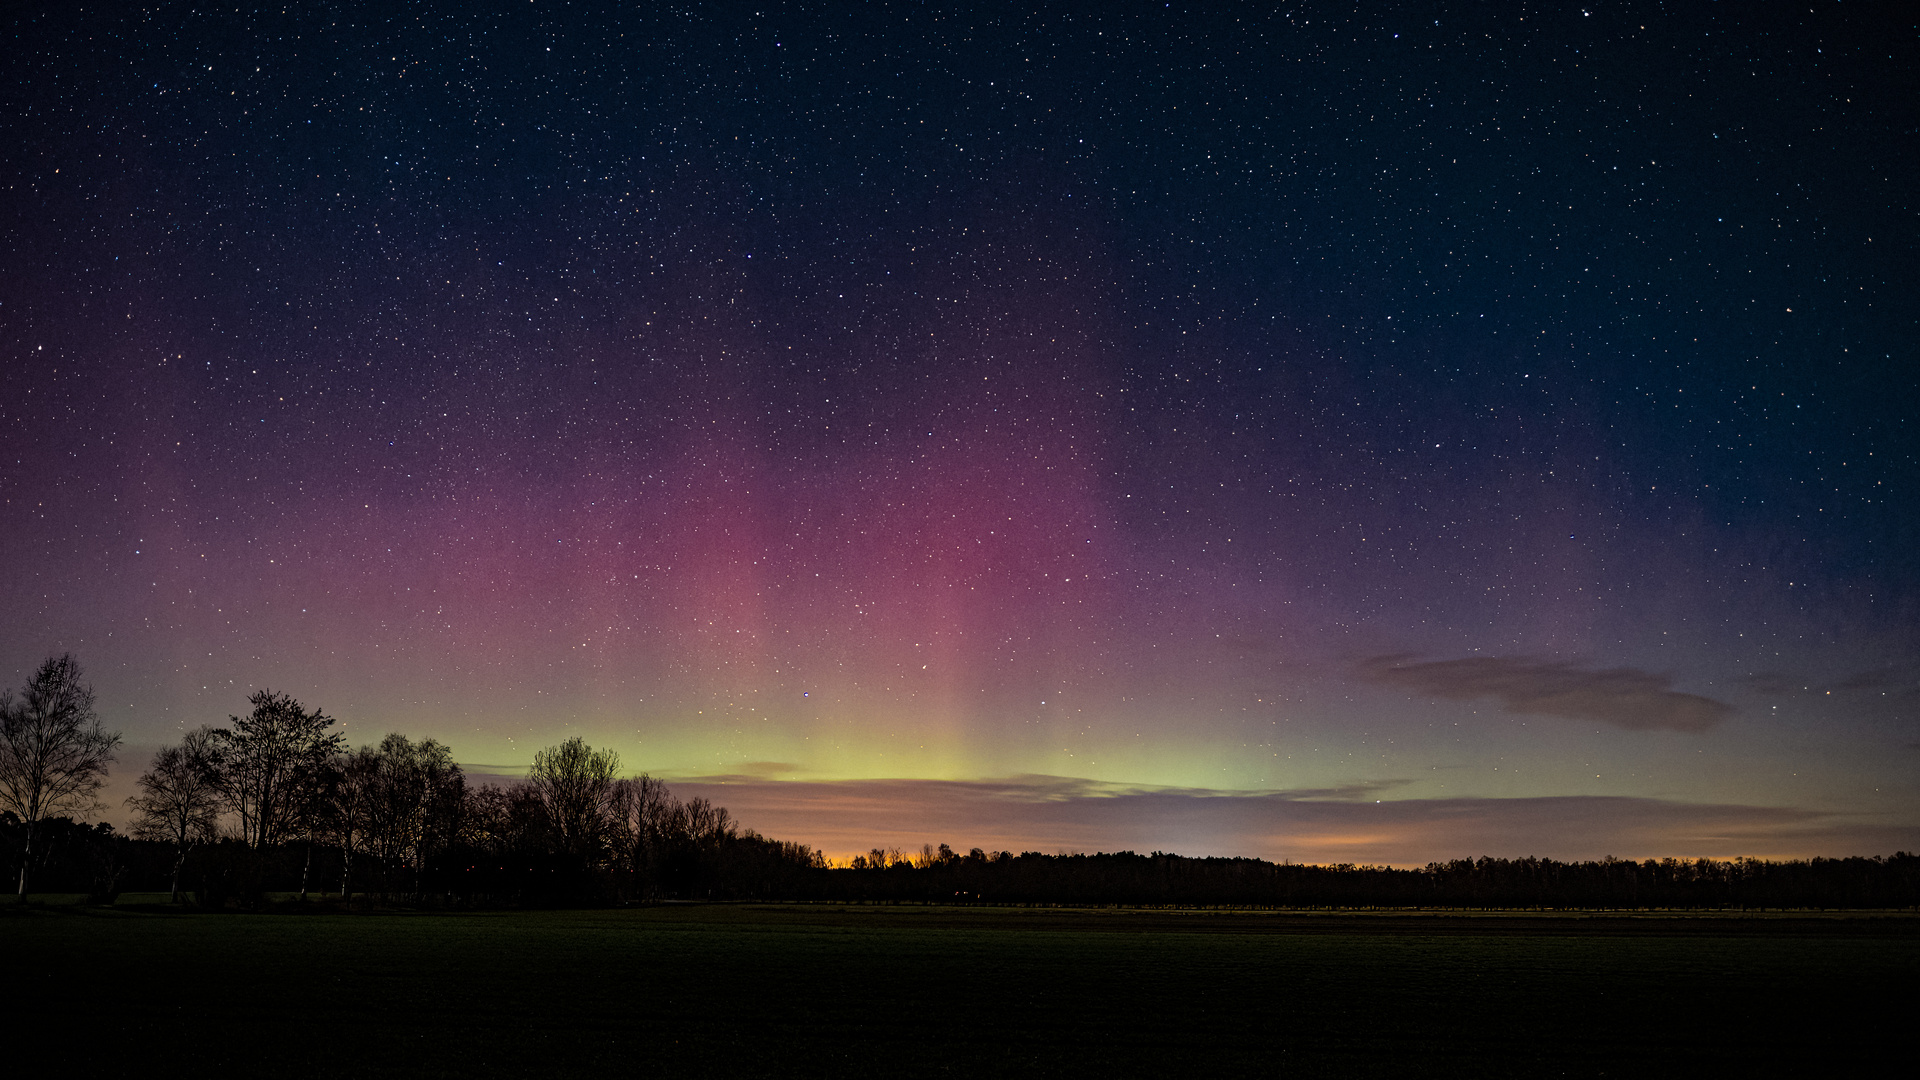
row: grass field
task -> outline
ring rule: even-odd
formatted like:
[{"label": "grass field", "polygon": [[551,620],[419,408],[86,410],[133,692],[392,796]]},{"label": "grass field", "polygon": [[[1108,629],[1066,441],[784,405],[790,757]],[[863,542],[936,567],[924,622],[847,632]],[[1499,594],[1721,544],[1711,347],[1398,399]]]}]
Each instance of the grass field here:
[{"label": "grass field", "polygon": [[1916,1002],[1920,921],[1908,918],[1567,918],[721,905],[594,911],[445,914],[189,914],[152,908],[44,908],[0,917],[9,1023],[44,1051],[41,1068],[12,1075],[397,1076],[826,1076],[979,1075],[1088,1076],[1731,1076],[1839,1073],[1905,1049]]}]

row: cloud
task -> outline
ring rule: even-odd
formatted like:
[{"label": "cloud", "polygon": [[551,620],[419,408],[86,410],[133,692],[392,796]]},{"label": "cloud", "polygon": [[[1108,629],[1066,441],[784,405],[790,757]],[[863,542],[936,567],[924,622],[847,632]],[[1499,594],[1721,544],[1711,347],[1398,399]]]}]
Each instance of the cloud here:
[{"label": "cloud", "polygon": [[705,796],[766,835],[807,843],[840,858],[878,846],[914,851],[924,843],[1014,851],[1169,851],[1196,856],[1253,856],[1278,861],[1412,865],[1453,858],[1533,855],[1562,859],[1749,856],[1779,858],[1871,854],[1920,849],[1920,826],[1804,808],[1692,803],[1632,797],[1373,799],[1360,790],[1240,792],[1124,786],[1064,777],[1027,776],[977,781],[906,780],[784,781],[737,777],[676,779],[670,786],[680,797]]},{"label": "cloud", "polygon": [[1587,669],[1568,663],[1521,657],[1484,657],[1410,663],[1405,655],[1386,655],[1361,662],[1360,671],[1370,681],[1453,700],[1494,697],[1509,712],[1548,715],[1603,723],[1630,730],[1667,730],[1695,732],[1709,730],[1734,712],[1731,705],[1708,697],[1672,690],[1672,677],[1632,668]]},{"label": "cloud", "polygon": [[1777,672],[1763,672],[1747,676],[1741,680],[1744,684],[1761,693],[1772,695],[1784,695],[1802,692],[1810,689],[1805,680]]},{"label": "cloud", "polygon": [[1834,689],[1858,691],[1883,691],[1894,692],[1906,697],[1920,696],[1920,664],[1891,665],[1860,672],[1834,683]]},{"label": "cloud", "polygon": [[1920,665],[1902,664],[1883,666],[1829,681],[1787,672],[1761,672],[1741,680],[1755,691],[1772,696],[1798,699],[1801,704],[1822,701],[1840,705],[1858,714],[1906,719],[1920,709]]},{"label": "cloud", "polygon": [[739,768],[742,773],[750,776],[768,778],[776,778],[799,771],[799,766],[792,763],[773,761],[744,762]]},{"label": "cloud", "polygon": [[514,765],[508,764],[462,763],[462,768],[470,779],[475,776],[485,777],[490,782],[513,782],[526,779],[531,767],[525,764]]}]

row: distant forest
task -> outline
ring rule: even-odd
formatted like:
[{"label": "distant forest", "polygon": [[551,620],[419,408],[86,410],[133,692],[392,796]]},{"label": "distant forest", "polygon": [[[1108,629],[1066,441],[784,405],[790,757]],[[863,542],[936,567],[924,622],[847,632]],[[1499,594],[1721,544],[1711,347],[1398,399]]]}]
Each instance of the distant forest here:
[{"label": "distant forest", "polygon": [[[249,716],[195,731],[157,753],[129,802],[130,833],[38,809],[74,807],[76,795],[91,795],[118,739],[91,727],[90,691],[65,728],[47,721],[60,702],[37,682],[20,702],[5,698],[0,775],[0,866],[24,893],[69,892],[109,901],[123,891],[162,892],[205,908],[254,907],[273,892],[340,904],[476,907],[646,903],[667,900],[766,900],[952,904],[1610,909],[1906,908],[1920,906],[1920,856],[1795,860],[1609,860],[1569,863],[1537,858],[1457,860],[1416,869],[1278,864],[1250,858],[1188,858],[1160,852],[1059,855],[924,846],[916,853],[877,849],[836,867],[810,846],[763,837],[704,799],[680,800],[652,777],[624,778],[617,755],[574,738],[534,754],[527,781],[471,786],[444,743],[392,734],[376,745],[349,749],[326,716],[284,695],[256,692]],[[37,723],[78,740],[96,773],[66,787],[66,802],[20,799]],[[79,671],[69,657],[49,661],[35,678],[73,695]]]}]

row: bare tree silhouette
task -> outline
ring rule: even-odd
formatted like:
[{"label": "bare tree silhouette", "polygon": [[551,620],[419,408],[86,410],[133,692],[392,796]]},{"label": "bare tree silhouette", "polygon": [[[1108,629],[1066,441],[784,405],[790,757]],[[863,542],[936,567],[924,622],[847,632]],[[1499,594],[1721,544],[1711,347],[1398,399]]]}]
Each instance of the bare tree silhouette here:
[{"label": "bare tree silhouette", "polygon": [[613,794],[620,765],[618,754],[611,750],[594,750],[577,735],[557,746],[536,752],[528,781],[543,806],[561,851],[591,860],[606,839],[609,803]]},{"label": "bare tree silhouette", "polygon": [[248,697],[254,709],[246,718],[232,717],[230,727],[215,730],[212,735],[221,752],[224,795],[240,819],[242,840],[255,849],[265,849],[304,832],[319,807],[318,796],[329,760],[342,749],[342,736],[325,731],[334,721],[317,710],[310,712],[289,696],[263,689]]},{"label": "bare tree silhouette", "polygon": [[175,849],[170,889],[171,900],[178,902],[181,873],[190,850],[198,844],[212,841],[216,837],[220,815],[224,807],[220,777],[220,755],[210,727],[204,726],[187,734],[179,745],[162,747],[156,754],[149,769],[137,780],[140,791],[125,801],[134,812],[132,835],[137,839],[171,843]]},{"label": "bare tree silhouette", "polygon": [[121,737],[102,730],[94,710],[94,692],[82,680],[82,670],[70,653],[44,660],[15,702],[11,690],[0,695],[0,806],[13,809],[24,823],[24,845],[17,892],[23,902],[27,894],[35,828],[47,815],[59,813],[88,815],[99,808],[96,798]]}]

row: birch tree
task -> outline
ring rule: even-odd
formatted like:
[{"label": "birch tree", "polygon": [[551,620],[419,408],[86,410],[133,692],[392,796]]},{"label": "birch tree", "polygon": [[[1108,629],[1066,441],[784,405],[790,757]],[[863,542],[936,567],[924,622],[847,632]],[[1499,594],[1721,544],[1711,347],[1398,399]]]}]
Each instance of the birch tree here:
[{"label": "birch tree", "polygon": [[136,839],[171,843],[175,849],[170,891],[172,900],[178,902],[181,873],[190,849],[215,838],[223,805],[220,780],[220,757],[211,727],[202,727],[187,734],[179,745],[162,747],[155,755],[150,767],[137,781],[140,791],[126,800],[135,815],[132,832]]},{"label": "birch tree", "polygon": [[380,764],[378,752],[373,747],[365,746],[336,756],[330,767],[333,776],[326,825],[327,834],[339,846],[342,856],[341,892],[343,902],[350,900],[355,883],[354,874],[356,857],[368,842]]},{"label": "birch tree", "polygon": [[70,653],[44,660],[16,701],[11,690],[0,694],[0,808],[11,808],[23,821],[25,838],[17,893],[23,902],[27,894],[35,831],[42,820],[53,814],[88,815],[101,807],[96,798],[121,737],[103,731],[94,710],[95,698],[91,687],[82,682],[82,670]]}]

